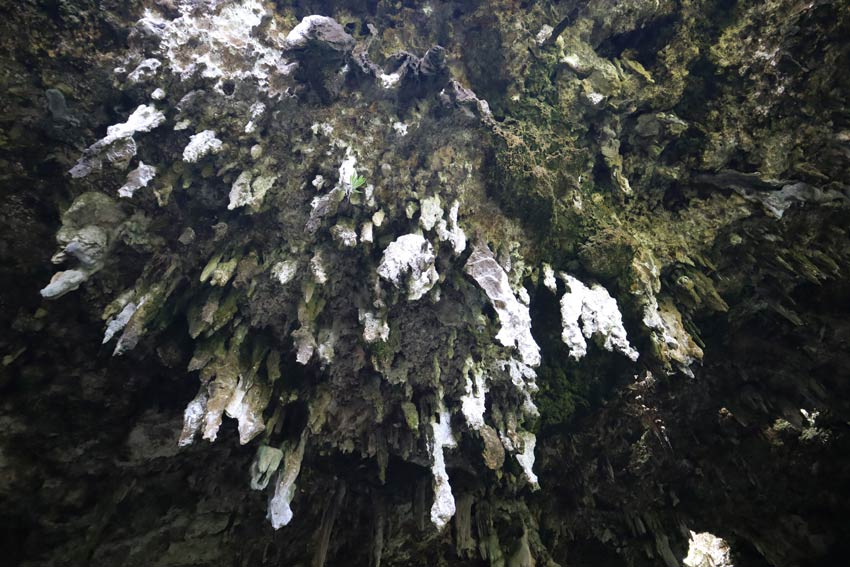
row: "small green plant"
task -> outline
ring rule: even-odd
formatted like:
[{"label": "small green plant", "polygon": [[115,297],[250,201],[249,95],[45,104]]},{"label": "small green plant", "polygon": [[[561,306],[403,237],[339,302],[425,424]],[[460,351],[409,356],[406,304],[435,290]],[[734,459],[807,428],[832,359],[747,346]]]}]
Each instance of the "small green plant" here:
[{"label": "small green plant", "polygon": [[358,189],[364,185],[366,181],[365,177],[359,176],[355,173],[353,173],[349,181],[350,189],[350,193],[361,193]]}]

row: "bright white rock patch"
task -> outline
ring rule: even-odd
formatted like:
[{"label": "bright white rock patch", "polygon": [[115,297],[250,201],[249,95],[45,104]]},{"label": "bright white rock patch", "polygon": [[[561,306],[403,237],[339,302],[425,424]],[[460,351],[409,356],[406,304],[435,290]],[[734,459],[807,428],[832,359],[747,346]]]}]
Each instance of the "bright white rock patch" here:
[{"label": "bright white rock patch", "polygon": [[401,136],[407,135],[408,131],[408,125],[399,121],[395,121],[392,125],[394,131]]},{"label": "bright white rock patch", "polygon": [[391,88],[395,86],[399,82],[400,78],[400,74],[396,73],[386,74],[382,73],[379,77],[383,88]]},{"label": "bright white rock patch", "polygon": [[366,343],[373,343],[379,341],[385,342],[388,340],[390,329],[385,319],[382,318],[370,311],[366,311],[360,310],[358,319],[363,327],[363,338]]},{"label": "bright white rock patch", "polygon": [[310,33],[313,28],[331,22],[335,21],[327,16],[317,15],[308,15],[301,20],[289,33],[286,38],[286,46],[290,49],[295,49],[304,48],[308,45],[310,38]]},{"label": "bright white rock patch", "polygon": [[377,270],[380,277],[390,282],[397,288],[403,288],[406,279],[407,299],[413,301],[420,299],[434,286],[438,279],[438,274],[435,267],[435,255],[433,247],[421,234],[407,234],[398,238],[386,248]]},{"label": "bright white rock patch", "polygon": [[206,414],[208,399],[205,393],[202,390],[187,406],[184,412],[184,425],[178,443],[180,447],[191,445],[202,425]]},{"label": "bright white rock patch", "polygon": [[255,132],[257,128],[256,122],[265,112],[267,107],[264,103],[260,102],[256,102],[251,106],[250,111],[250,119],[244,128],[244,132],[250,134]]},{"label": "bright white rock patch", "polygon": [[126,122],[113,125],[108,127],[106,136],[85,150],[78,162],[70,171],[72,178],[83,178],[95,170],[100,170],[104,159],[114,164],[121,164],[125,167],[136,153],[136,144],[133,136],[139,132],[148,132],[165,122],[165,115],[151,105],[140,105],[128,118]]},{"label": "bright white rock patch", "polygon": [[261,409],[252,403],[252,398],[256,396],[255,387],[253,381],[240,377],[236,388],[224,410],[228,416],[237,420],[240,443],[244,445],[265,429],[265,425],[262,414],[265,404]]},{"label": "bright white rock patch", "polygon": [[435,195],[436,196],[426,197],[420,201],[420,224],[424,230],[432,230],[438,221],[442,219],[444,214],[439,196]]},{"label": "bright white rock patch", "polygon": [[524,475],[526,479],[533,488],[539,488],[538,478],[533,471],[533,467],[535,460],[534,452],[536,445],[536,437],[533,433],[527,432],[520,432],[518,435],[522,442],[522,453],[517,453],[516,458],[523,470]]},{"label": "bright white rock patch", "polygon": [[137,168],[128,174],[125,184],[118,190],[118,195],[123,198],[131,198],[137,190],[146,187],[154,178],[156,174],[156,167],[147,165],[140,161]]},{"label": "bright white rock patch", "polygon": [[540,350],[531,333],[531,319],[528,307],[520,303],[511,289],[507,274],[498,263],[489,248],[485,245],[474,246],[473,251],[466,263],[465,270],[486,293],[498,315],[502,327],[496,338],[503,346],[515,346],[525,364],[536,367],[540,362]]},{"label": "bright white rock patch", "polygon": [[106,142],[133,135],[138,132],[148,132],[159,126],[166,121],[163,113],[151,105],[140,105],[128,118],[126,122],[107,127],[107,136],[100,142]]},{"label": "bright white rock patch", "polygon": [[229,199],[228,210],[232,210],[236,208],[244,206],[252,202],[253,198],[251,187],[251,182],[253,177],[250,171],[243,171],[234,182],[229,193]]},{"label": "bright white rock patch", "polygon": [[548,264],[543,264],[543,282],[545,287],[554,293],[557,291],[557,284],[554,269]]},{"label": "bright white rock patch", "polygon": [[261,0],[244,0],[226,4],[218,10],[213,7],[198,10],[195,2],[179,2],[180,17],[169,19],[148,8],[139,24],[160,36],[160,55],[174,73],[178,74],[184,81],[199,71],[203,77],[216,80],[218,89],[227,80],[255,80],[261,89],[267,90],[270,77],[275,74],[288,74],[292,66],[282,56],[282,52],[275,43],[277,32],[275,21],[271,19],[264,34],[253,32],[263,21],[266,11]]},{"label": "bright white rock patch", "polygon": [[597,284],[589,288],[577,279],[567,274],[560,274],[569,289],[560,300],[563,327],[562,340],[569,348],[571,357],[577,360],[583,357],[587,351],[587,340],[595,335],[601,338],[605,349],[612,352],[616,350],[624,354],[632,360],[637,360],[639,354],[628,342],[627,335],[617,303],[605,288]]},{"label": "bright white rock patch", "polygon": [[450,416],[441,399],[439,410],[439,419],[432,419],[431,424],[433,439],[430,447],[432,459],[432,470],[434,490],[434,500],[430,513],[431,520],[438,530],[442,530],[455,514],[456,506],[445,465],[444,448],[451,448],[456,447],[457,443],[452,433],[450,425]]},{"label": "bright white rock patch", "polygon": [[535,418],[539,415],[538,409],[534,403],[532,397],[539,389],[536,383],[536,374],[535,370],[526,364],[512,358],[510,359],[498,362],[499,366],[508,373],[512,384],[523,397],[523,403],[522,408],[524,413]]},{"label": "bright white rock patch", "polygon": [[288,451],[284,459],[283,469],[279,471],[274,494],[269,503],[268,512],[268,518],[275,530],[287,525],[292,520],[293,514],[291,503],[294,497],[296,487],[295,483],[300,472],[307,437],[303,434],[297,446]]},{"label": "bright white rock patch", "polygon": [[489,389],[486,383],[487,378],[484,372],[478,368],[469,368],[466,373],[465,383],[465,393],[461,398],[461,410],[469,427],[476,431],[480,429],[485,425],[484,416],[486,408],[486,395]]},{"label": "bright white rock patch", "polygon": [[211,154],[216,154],[221,150],[222,144],[221,140],[217,139],[214,131],[210,130],[206,130],[190,137],[190,141],[185,148],[183,152],[183,161],[190,163],[195,163],[204,157]]},{"label": "bright white rock patch", "polygon": [[348,147],[344,158],[339,168],[339,174],[337,186],[341,188],[350,188],[351,180],[357,177],[357,172],[356,168],[357,160],[350,147]]},{"label": "bright white rock patch", "polygon": [[133,302],[128,302],[123,308],[108,324],[101,344],[107,344],[119,331],[123,330],[139,306]]},{"label": "bright white rock patch", "polygon": [[276,176],[259,176],[255,178],[251,172],[247,171],[243,171],[237,178],[233,184],[229,196],[228,210],[232,210],[241,207],[248,206],[251,210],[255,211],[259,209],[266,194],[273,186],[277,178]]},{"label": "bright white rock patch", "polygon": [[687,567],[733,567],[730,556],[730,549],[727,543],[723,539],[719,538],[708,532],[698,533],[691,531],[691,535],[688,553],[683,562]]},{"label": "bright white rock patch", "polygon": [[334,240],[340,244],[338,245],[348,248],[354,248],[357,244],[357,233],[353,226],[348,222],[339,222],[331,228],[331,234]]},{"label": "bright white rock patch", "polygon": [[285,285],[292,281],[296,274],[298,266],[296,261],[290,259],[276,263],[272,268],[271,273],[273,278],[278,281],[281,285]]},{"label": "bright white rock patch", "polygon": [[454,201],[449,211],[448,221],[441,219],[437,224],[436,228],[439,239],[450,243],[456,256],[465,251],[467,244],[467,239],[465,234],[458,224],[459,202]]},{"label": "bright white rock patch", "polygon": [[162,64],[158,59],[152,58],[144,60],[137,66],[135,70],[128,75],[128,80],[132,83],[137,83],[151,79],[156,75],[157,71]]}]

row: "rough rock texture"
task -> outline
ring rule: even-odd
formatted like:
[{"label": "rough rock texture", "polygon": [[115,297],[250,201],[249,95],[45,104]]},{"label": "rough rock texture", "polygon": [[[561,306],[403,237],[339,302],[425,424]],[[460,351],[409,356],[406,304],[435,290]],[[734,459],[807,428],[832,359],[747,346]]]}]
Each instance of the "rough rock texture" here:
[{"label": "rough rock texture", "polygon": [[841,2],[691,0],[567,2],[262,2],[258,0],[32,1],[0,7],[0,176],[3,182],[0,263],[0,544],[11,565],[551,565],[838,565],[848,556],[850,484],[850,241],[849,8]]}]

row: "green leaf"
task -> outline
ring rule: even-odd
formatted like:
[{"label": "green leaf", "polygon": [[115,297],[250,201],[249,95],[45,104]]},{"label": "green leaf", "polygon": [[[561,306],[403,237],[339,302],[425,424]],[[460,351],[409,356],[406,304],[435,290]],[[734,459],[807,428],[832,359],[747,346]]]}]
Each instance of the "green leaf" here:
[{"label": "green leaf", "polygon": [[355,172],[351,177],[349,182],[352,190],[355,190],[364,185],[366,181],[365,177],[361,176],[357,176]]}]

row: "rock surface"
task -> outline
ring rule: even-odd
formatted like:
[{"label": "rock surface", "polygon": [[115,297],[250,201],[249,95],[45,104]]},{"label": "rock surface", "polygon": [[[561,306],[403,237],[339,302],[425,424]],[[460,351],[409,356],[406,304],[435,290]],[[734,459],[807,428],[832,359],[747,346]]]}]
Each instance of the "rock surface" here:
[{"label": "rock surface", "polygon": [[0,544],[9,565],[550,565],[832,565],[847,557],[850,469],[850,284],[850,119],[847,114],[850,12],[842,3],[684,1],[340,3],[221,0],[118,2],[23,2],[0,10],[0,170],[4,219],[0,226],[0,346]]}]

